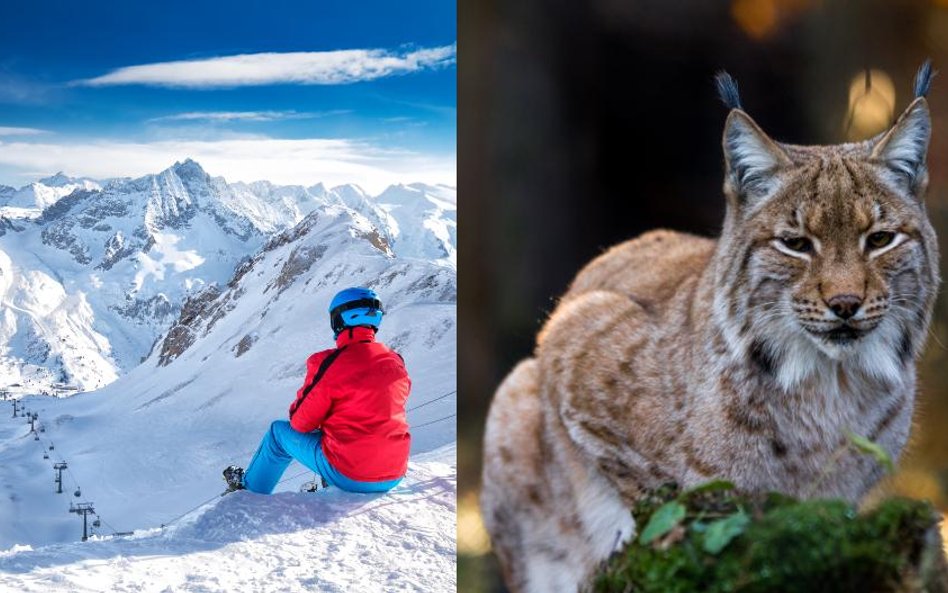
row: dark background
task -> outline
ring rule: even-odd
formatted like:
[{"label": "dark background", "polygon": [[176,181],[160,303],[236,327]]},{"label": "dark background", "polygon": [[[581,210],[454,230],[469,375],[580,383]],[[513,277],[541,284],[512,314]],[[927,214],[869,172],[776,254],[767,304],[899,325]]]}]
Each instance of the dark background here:
[{"label": "dark background", "polygon": [[[463,198],[461,249],[461,393],[459,415],[461,489],[459,503],[459,591],[502,591],[477,515],[482,423],[494,389],[516,361],[531,354],[535,333],[579,268],[607,247],[657,226],[716,236],[723,216],[721,134],[727,112],[715,94],[713,74],[725,68],[738,80],[745,109],[776,140],[801,144],[824,144],[864,139],[890,123],[911,102],[913,73],[927,56],[948,73],[948,1],[686,0],[461,0],[459,4],[459,184]],[[941,299],[922,371],[918,425],[898,475],[881,490],[932,499],[943,509],[948,508],[948,367],[945,300]],[[948,122],[948,79],[937,77],[930,95],[934,121],[930,161],[929,213],[941,237],[948,237]],[[865,70],[875,70],[866,85]]]}]

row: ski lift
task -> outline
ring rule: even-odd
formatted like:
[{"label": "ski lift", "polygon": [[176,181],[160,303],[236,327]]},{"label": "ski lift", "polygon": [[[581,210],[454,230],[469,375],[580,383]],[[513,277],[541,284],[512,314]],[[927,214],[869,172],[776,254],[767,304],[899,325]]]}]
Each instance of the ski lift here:
[{"label": "ski lift", "polygon": [[50,442],[49,450],[54,450],[54,445],[51,443]]},{"label": "ski lift", "polygon": [[81,489],[77,487],[76,491],[74,492],[74,496],[77,497],[81,497]]},{"label": "ski lift", "polygon": [[97,518],[93,521],[92,526],[95,528],[97,528],[101,526],[101,521]]},{"label": "ski lift", "polygon": [[328,485],[323,477],[314,473],[313,480],[302,483],[299,488],[299,492],[316,492],[328,487]]},{"label": "ski lift", "polygon": [[43,459],[48,461],[49,457],[48,453],[44,452]]},{"label": "ski lift", "polygon": [[37,435],[34,431],[34,439],[35,441],[39,441],[40,440],[38,434]]},{"label": "ski lift", "polygon": [[40,428],[40,432],[43,433],[45,433],[45,426],[41,426]]}]

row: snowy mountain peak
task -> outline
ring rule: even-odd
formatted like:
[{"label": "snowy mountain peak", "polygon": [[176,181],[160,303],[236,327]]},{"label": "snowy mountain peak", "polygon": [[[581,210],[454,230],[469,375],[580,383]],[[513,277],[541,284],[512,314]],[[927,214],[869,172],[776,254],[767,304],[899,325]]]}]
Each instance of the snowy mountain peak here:
[{"label": "snowy mountain peak", "polygon": [[417,190],[446,201],[456,206],[457,202],[457,191],[456,187],[441,184],[433,185],[421,183],[411,183],[406,187]]},{"label": "snowy mountain peak", "polygon": [[315,195],[320,195],[324,196],[328,194],[328,191],[324,184],[321,182],[307,188],[308,192]]},{"label": "snowy mountain peak", "polygon": [[343,184],[341,185],[335,186],[330,190],[334,193],[344,197],[349,196],[368,197],[368,194],[358,184]]},{"label": "snowy mountain peak", "polygon": [[456,190],[443,186],[435,186],[419,183],[407,184],[401,184],[391,185],[377,198],[380,203],[396,206],[406,206],[418,208],[431,209],[439,208],[445,210],[456,209]]},{"label": "snowy mountain peak", "polygon": [[77,178],[66,175],[62,170],[53,175],[40,179],[37,183],[50,187],[81,186],[86,188],[93,187],[97,187],[100,185],[97,181],[87,178]]},{"label": "snowy mountain peak", "polygon": [[71,177],[66,176],[63,171],[60,171],[55,174],[51,176],[43,178],[38,181],[44,185],[56,187],[64,185],[73,181]]},{"label": "snowy mountain peak", "polygon": [[198,180],[207,182],[210,178],[206,171],[202,168],[200,164],[190,158],[187,158],[183,161],[177,162],[170,168],[177,176],[183,180],[188,179]]},{"label": "snowy mountain peak", "polygon": [[102,188],[98,181],[87,178],[74,178],[60,172],[54,175],[29,184],[13,191],[5,186],[0,186],[0,215],[5,215],[11,218],[35,218],[45,209],[77,190],[96,190]]}]

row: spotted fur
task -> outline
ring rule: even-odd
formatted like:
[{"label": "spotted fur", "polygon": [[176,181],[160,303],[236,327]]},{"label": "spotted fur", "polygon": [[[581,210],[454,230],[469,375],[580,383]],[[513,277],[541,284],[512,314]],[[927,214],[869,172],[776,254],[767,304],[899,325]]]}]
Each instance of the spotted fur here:
[{"label": "spotted fur", "polygon": [[877,463],[845,448],[847,430],[869,437],[897,459],[908,437],[916,382],[915,364],[925,340],[939,280],[937,242],[922,201],[927,179],[925,160],[931,126],[925,97],[918,97],[887,133],[865,142],[830,146],[794,146],[774,142],[740,108],[731,110],[724,129],[726,218],[718,241],[670,231],[654,231],[612,248],[583,268],[541,331],[533,357],[521,363],[498,389],[487,421],[482,498],[483,515],[510,589],[520,592],[575,591],[602,559],[636,532],[628,508],[644,490],[672,481],[686,488],[717,477],[730,479],[745,492],[777,490],[801,497],[836,496],[857,502],[882,475]]}]

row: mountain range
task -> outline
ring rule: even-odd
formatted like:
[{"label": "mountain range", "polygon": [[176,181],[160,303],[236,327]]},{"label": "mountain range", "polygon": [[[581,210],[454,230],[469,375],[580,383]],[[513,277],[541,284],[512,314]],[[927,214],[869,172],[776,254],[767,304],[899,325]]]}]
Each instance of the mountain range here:
[{"label": "mountain range", "polygon": [[[356,185],[325,187],[280,186],[266,181],[232,184],[207,172],[189,158],[161,172],[135,179],[94,180],[57,174],[20,188],[0,188],[0,390],[61,395],[101,388],[138,365],[155,352],[167,354],[198,306],[222,295],[229,303],[235,297],[225,295],[238,269],[245,271],[278,245],[295,242],[328,218],[338,224],[322,231],[345,235],[352,244],[366,244],[386,264],[420,268],[430,264],[443,273],[456,273],[456,191],[449,187],[418,184],[391,186],[378,196],[369,196]],[[295,244],[281,286],[311,269],[331,241],[305,248]]]}]

